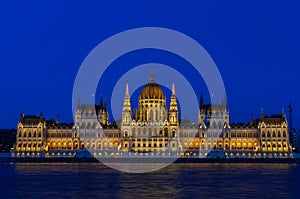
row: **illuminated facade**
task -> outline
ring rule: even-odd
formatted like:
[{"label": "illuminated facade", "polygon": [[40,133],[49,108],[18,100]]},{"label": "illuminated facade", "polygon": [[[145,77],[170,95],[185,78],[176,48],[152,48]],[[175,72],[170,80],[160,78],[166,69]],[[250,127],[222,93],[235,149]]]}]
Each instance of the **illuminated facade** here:
[{"label": "illuminated facade", "polygon": [[187,157],[193,156],[198,157],[210,157],[211,151],[221,151],[225,158],[283,158],[292,157],[292,148],[289,141],[288,125],[283,109],[281,114],[267,117],[262,110],[260,119],[252,119],[249,123],[229,124],[229,111],[226,104],[226,96],[220,104],[205,104],[201,95],[197,124],[184,119],[180,120],[178,116],[178,109],[174,82],[172,86],[172,93],[170,99],[170,108],[166,104],[166,97],[160,86],[155,82],[153,72],[149,82],[144,86],[138,99],[138,107],[132,112],[128,83],[126,84],[122,112],[122,116],[119,126],[115,123],[108,123],[109,117],[105,103],[101,99],[99,105],[81,104],[79,99],[75,117],[75,124],[69,124],[59,123],[58,118],[54,121],[44,119],[42,113],[38,116],[25,116],[21,114],[18,124],[17,137],[14,149],[13,156],[22,157],[74,157],[77,152],[87,149],[95,156],[123,154],[143,154],[152,153],[163,155],[179,155]]},{"label": "illuminated facade", "polygon": [[176,136],[179,127],[178,112],[178,108],[176,100],[175,87],[174,82],[172,86],[172,93],[170,103],[170,109],[167,108],[166,103],[166,98],[161,88],[154,80],[154,76],[152,72],[149,83],[145,85],[138,99],[138,106],[134,113],[133,119],[132,116],[128,84],[126,84],[126,89],[123,106],[121,126],[122,138],[121,148],[125,151],[145,152],[156,151],[178,151],[178,140]]},{"label": "illuminated facade", "polygon": [[46,136],[44,129],[46,128],[46,122],[43,117],[42,113],[41,112],[39,117],[33,116],[29,116],[25,117],[23,113],[21,113],[20,120],[18,123],[17,130],[17,135],[15,147],[15,151],[20,155],[27,156],[35,156],[35,155],[39,156],[44,149],[45,140]]}]

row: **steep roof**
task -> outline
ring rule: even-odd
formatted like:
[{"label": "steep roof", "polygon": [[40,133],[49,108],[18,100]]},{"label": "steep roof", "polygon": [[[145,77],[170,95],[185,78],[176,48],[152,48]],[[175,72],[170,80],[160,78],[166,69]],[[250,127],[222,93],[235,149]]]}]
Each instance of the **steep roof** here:
[{"label": "steep roof", "polygon": [[39,123],[44,121],[44,118],[43,118],[36,116],[31,115],[29,116],[23,116],[20,121],[21,122],[23,123],[21,124],[30,125],[35,125],[39,124]]},{"label": "steep roof", "polygon": [[261,117],[261,122],[264,122],[266,124],[283,124],[281,123],[286,122],[286,120],[284,116],[280,115],[271,115],[270,117],[266,116],[265,115],[262,119]]}]

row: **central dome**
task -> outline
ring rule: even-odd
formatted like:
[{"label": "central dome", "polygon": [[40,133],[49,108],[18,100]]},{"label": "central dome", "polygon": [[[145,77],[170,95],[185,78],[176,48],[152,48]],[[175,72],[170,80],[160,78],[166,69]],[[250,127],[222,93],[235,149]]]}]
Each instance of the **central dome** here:
[{"label": "central dome", "polygon": [[160,86],[156,83],[151,83],[151,82],[147,84],[146,84],[143,89],[140,96],[142,100],[143,99],[164,99],[165,97],[163,92]]},{"label": "central dome", "polygon": [[141,93],[140,98],[143,99],[165,99],[164,93],[159,85],[160,84],[155,83],[154,78],[153,72],[152,71],[150,78],[150,82],[144,86],[144,87]]}]

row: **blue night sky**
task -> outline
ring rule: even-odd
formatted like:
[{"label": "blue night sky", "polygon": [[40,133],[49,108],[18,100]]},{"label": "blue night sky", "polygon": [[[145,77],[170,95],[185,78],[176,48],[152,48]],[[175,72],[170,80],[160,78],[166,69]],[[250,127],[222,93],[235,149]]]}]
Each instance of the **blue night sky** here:
[{"label": "blue night sky", "polygon": [[[2,1],[0,5],[0,45],[1,67],[0,79],[1,99],[1,113],[0,128],[15,128],[21,111],[27,114],[38,114],[42,109],[46,119],[55,118],[58,113],[61,121],[72,122],[72,91],[77,72],[82,62],[92,49],[110,36],[129,29],[150,26],[170,28],[181,32],[191,37],[201,44],[210,55],[218,67],[223,78],[226,89],[231,122],[249,121],[252,113],[255,117],[260,117],[260,111],[263,106],[265,114],[279,114],[283,106],[287,115],[289,102],[292,102],[294,127],[300,128],[300,96],[298,79],[300,70],[300,27],[300,4],[295,1],[205,1],[127,1],[111,1],[104,3],[93,1],[86,2],[62,1]],[[189,67],[185,67],[183,61],[167,53],[152,50],[144,52],[134,52],[122,57],[115,62],[110,74],[115,74],[106,81],[116,81],[119,75],[127,71],[120,66],[136,65],[152,62],[159,62],[181,68],[181,72],[190,74]],[[202,93],[206,95],[207,91],[202,81],[190,76],[191,81],[199,81],[197,97]],[[111,91],[109,86],[96,93],[96,97],[108,95]],[[204,95],[205,101],[210,99]]]}]

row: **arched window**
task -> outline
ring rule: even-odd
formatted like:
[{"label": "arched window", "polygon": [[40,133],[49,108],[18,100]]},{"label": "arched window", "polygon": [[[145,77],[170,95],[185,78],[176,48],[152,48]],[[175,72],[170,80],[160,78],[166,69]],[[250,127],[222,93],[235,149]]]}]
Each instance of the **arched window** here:
[{"label": "arched window", "polygon": [[132,130],[132,136],[135,137],[136,137],[136,129],[134,127]]},{"label": "arched window", "polygon": [[164,136],[167,137],[168,137],[168,128],[165,128],[164,131]]},{"label": "arched window", "polygon": [[176,137],[174,136],[176,135],[174,129],[172,132],[172,137]]},{"label": "arched window", "polygon": [[124,137],[128,138],[126,137],[128,137],[128,132],[126,130],[124,133]]},{"label": "arched window", "polygon": [[151,108],[150,113],[150,121],[154,121],[154,119],[153,110]]},{"label": "arched window", "polygon": [[137,137],[141,137],[141,129],[139,127],[138,130]]},{"label": "arched window", "polygon": [[283,137],[286,137],[286,131],[283,132]]},{"label": "arched window", "polygon": [[150,127],[148,130],[148,135],[149,137],[152,136],[152,131]]},{"label": "arched window", "polygon": [[282,137],[282,135],[280,131],[278,131],[278,137]]},{"label": "arched window", "polygon": [[159,135],[162,136],[163,135],[162,130],[159,130]]}]

